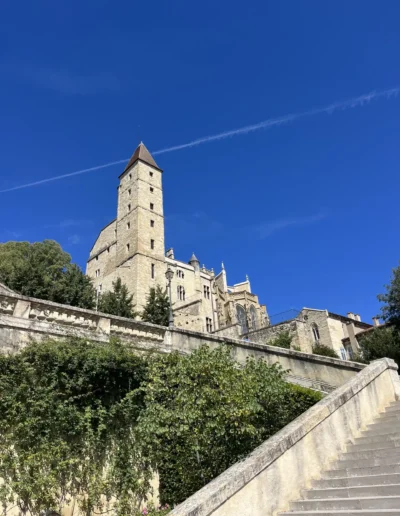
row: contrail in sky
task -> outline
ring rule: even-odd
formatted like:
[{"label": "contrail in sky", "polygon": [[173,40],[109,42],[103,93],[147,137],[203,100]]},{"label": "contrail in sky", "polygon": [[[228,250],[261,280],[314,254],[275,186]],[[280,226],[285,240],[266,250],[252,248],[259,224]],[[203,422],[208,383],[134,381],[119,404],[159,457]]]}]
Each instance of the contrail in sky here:
[{"label": "contrail in sky", "polygon": [[[400,91],[400,87],[379,91],[375,91],[340,102],[336,102],[321,108],[317,108],[302,112],[290,114],[281,117],[268,119],[255,124],[199,138],[186,143],[165,148],[152,152],[153,155],[157,155],[193,147],[215,141],[221,140],[235,136],[286,124],[304,118],[321,114],[332,114],[336,111],[344,110],[363,106],[374,100],[381,98],[389,99],[398,95]],[[49,178],[1,190],[0,193],[8,192],[30,187],[36,186],[50,182],[94,171],[127,162],[129,158],[104,164]]]}]

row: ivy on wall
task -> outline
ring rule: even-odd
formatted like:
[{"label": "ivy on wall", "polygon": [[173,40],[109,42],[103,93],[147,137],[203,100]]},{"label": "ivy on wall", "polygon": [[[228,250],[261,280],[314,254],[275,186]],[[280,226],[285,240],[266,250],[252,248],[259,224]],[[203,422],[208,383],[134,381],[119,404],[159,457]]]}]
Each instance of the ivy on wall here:
[{"label": "ivy on wall", "polygon": [[160,472],[161,503],[177,504],[250,451],[321,398],[318,393],[287,384],[284,380],[284,371],[278,366],[269,366],[264,361],[250,359],[244,367],[239,367],[226,346],[211,351],[205,346],[187,357],[178,354],[138,356],[116,340],[104,345],[70,338],[64,342],[51,341],[30,345],[17,355],[10,356],[0,355],[0,477],[5,480],[0,485],[0,503],[7,509],[16,505],[23,514],[38,515],[50,509],[60,512],[62,507],[74,500],[82,513],[88,515],[108,512],[117,516],[135,516],[139,514],[165,514],[169,509],[165,505],[159,510],[142,507],[155,469]]}]

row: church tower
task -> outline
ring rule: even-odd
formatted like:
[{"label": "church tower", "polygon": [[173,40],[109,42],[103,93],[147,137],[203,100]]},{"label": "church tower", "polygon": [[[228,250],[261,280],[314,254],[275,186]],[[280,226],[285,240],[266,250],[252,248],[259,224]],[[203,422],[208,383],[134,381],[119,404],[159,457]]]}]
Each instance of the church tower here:
[{"label": "church tower", "polygon": [[162,172],[142,141],[134,152],[125,169],[119,177],[118,198],[118,206],[116,224],[116,248],[115,265],[134,298],[135,310],[141,310],[145,304],[149,289],[157,284],[164,285],[165,281],[163,193],[162,186]]}]

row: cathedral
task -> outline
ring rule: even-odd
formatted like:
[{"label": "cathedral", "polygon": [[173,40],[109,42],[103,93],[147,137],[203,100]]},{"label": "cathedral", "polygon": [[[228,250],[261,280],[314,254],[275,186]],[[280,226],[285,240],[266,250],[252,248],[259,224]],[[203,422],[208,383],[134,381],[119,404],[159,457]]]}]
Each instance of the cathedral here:
[{"label": "cathedral", "polygon": [[172,271],[171,292],[174,326],[201,332],[216,332],[221,329],[240,324],[242,333],[267,326],[269,322],[265,305],[260,305],[257,296],[251,292],[250,282],[247,276],[245,281],[228,287],[226,271],[223,264],[219,274],[201,265],[194,252],[188,262],[175,259],[173,248],[165,250],[162,176],[163,172],[159,167],[143,143],[140,143],[119,178],[117,210],[117,217],[101,230],[91,250],[87,264],[87,275],[93,279],[94,286],[99,294],[111,289],[114,281],[119,277],[133,295],[134,309],[140,312],[144,307],[150,288],[158,285],[167,287],[166,270]]}]

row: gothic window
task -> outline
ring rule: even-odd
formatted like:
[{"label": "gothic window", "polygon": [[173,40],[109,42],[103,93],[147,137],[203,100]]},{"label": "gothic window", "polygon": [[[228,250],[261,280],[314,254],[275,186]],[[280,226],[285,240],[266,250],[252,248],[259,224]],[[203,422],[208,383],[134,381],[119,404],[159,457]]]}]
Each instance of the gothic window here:
[{"label": "gothic window", "polygon": [[155,242],[152,238],[150,242],[151,242],[151,249],[154,250],[154,244]]},{"label": "gothic window", "polygon": [[150,226],[153,227],[154,227],[154,220],[151,220],[150,222]]},{"label": "gothic window", "polygon": [[153,210],[154,210],[154,204],[152,203],[150,203],[150,209]]},{"label": "gothic window", "polygon": [[238,304],[237,306],[236,304],[236,311],[237,321],[241,326],[242,334],[243,334],[247,333],[248,329],[247,320],[247,316],[244,307]]},{"label": "gothic window", "polygon": [[153,264],[151,264],[151,278],[154,279],[155,277],[155,265]]},{"label": "gothic window", "polygon": [[316,341],[317,343],[320,339],[320,335],[319,330],[317,324],[314,323],[312,326],[312,330],[315,343]]},{"label": "gothic window", "polygon": [[206,328],[207,332],[212,332],[212,319],[208,317],[206,317]]},{"label": "gothic window", "polygon": [[256,330],[257,328],[257,318],[256,307],[255,309],[254,305],[251,305],[250,309],[251,325],[253,330]]},{"label": "gothic window", "polygon": [[207,286],[207,299],[210,299],[210,288],[211,287]]},{"label": "gothic window", "polygon": [[185,291],[184,287],[179,285],[178,287],[177,285],[177,296],[178,300],[183,301],[185,300]]}]

